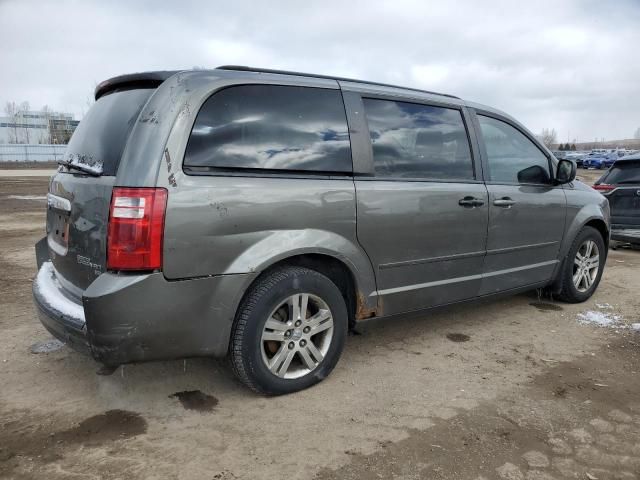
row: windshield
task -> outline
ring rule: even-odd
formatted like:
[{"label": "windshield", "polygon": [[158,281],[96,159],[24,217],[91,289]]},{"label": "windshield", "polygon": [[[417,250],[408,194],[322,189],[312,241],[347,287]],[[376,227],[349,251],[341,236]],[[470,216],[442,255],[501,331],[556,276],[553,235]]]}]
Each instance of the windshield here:
[{"label": "windshield", "polygon": [[130,132],[142,109],[154,89],[135,89],[111,93],[102,97],[92,106],[75,131],[67,147],[64,162],[79,169],[89,170],[96,175],[115,175]]}]

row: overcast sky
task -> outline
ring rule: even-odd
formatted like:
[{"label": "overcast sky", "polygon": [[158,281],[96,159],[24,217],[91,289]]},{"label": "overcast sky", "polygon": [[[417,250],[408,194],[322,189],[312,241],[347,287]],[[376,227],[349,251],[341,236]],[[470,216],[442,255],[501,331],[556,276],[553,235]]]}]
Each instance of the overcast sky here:
[{"label": "overcast sky", "polygon": [[505,110],[537,133],[544,127],[555,128],[560,140],[592,141],[595,137],[610,139],[631,138],[640,124],[640,0],[584,1],[563,0],[526,2],[512,1],[337,1],[246,2],[239,0],[215,1],[128,1],[0,0],[0,102],[28,100],[33,110],[45,105],[81,116],[97,82],[118,74],[157,69],[176,69],[237,64],[322,73],[366,79],[450,93]]}]

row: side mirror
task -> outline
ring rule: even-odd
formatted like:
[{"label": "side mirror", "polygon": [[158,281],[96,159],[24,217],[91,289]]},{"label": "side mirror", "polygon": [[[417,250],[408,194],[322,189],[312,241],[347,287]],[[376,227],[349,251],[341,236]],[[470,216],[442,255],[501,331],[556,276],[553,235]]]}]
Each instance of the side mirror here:
[{"label": "side mirror", "polygon": [[577,169],[576,163],[572,160],[566,159],[560,159],[557,166],[556,179],[557,184],[566,184],[571,182],[575,180]]},{"label": "side mirror", "polygon": [[550,183],[549,170],[537,165],[533,165],[518,172],[517,177],[519,183],[547,184]]}]

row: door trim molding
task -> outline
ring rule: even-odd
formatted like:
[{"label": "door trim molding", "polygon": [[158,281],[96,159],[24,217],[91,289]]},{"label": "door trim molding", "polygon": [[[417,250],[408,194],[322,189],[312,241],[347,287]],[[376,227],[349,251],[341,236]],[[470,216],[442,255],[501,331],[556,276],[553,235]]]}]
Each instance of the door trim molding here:
[{"label": "door trim molding", "polygon": [[470,252],[466,253],[456,254],[419,259],[405,260],[407,261],[391,262],[378,265],[378,269],[381,270],[398,267],[431,263],[443,261],[463,259],[483,256],[487,253],[483,250],[483,251]]},{"label": "door trim molding", "polygon": [[470,258],[487,255],[495,255],[505,253],[509,253],[523,250],[547,247],[559,244],[561,242],[555,241],[550,241],[541,243],[516,246],[497,249],[493,249],[485,251],[480,251],[427,258],[385,263],[378,265],[378,269],[381,270],[399,267],[414,265],[433,263],[437,262]]},{"label": "door trim molding", "polygon": [[453,278],[424,283],[409,285],[381,290],[371,293],[370,296],[381,296],[423,289],[468,281],[479,280],[500,275],[509,274],[525,270],[533,269],[558,264],[559,260],[555,259],[553,260],[512,268],[474,275]]},{"label": "door trim molding", "polygon": [[487,255],[493,255],[505,253],[509,253],[523,250],[530,249],[541,248],[556,245],[560,243],[559,241],[548,241],[550,242],[545,242],[534,244],[524,245],[494,249],[487,250]]}]

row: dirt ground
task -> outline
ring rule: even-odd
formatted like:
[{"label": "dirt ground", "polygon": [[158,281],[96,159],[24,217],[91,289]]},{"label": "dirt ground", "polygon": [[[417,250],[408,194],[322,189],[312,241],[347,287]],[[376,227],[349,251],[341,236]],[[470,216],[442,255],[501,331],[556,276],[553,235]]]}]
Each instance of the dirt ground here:
[{"label": "dirt ground", "polygon": [[[370,479],[639,479],[640,473],[640,335],[630,325],[640,321],[640,251],[622,248],[610,252],[602,283],[592,299],[581,305],[562,304],[532,293],[389,320],[374,320],[358,325],[359,335],[351,335],[336,371],[320,385],[297,394],[275,398],[259,397],[236,383],[225,361],[195,359],[124,366],[107,376],[94,361],[55,343],[38,322],[31,299],[31,282],[35,273],[33,245],[43,234],[47,177],[6,177],[0,176],[0,478],[95,479],[259,479],[263,478]],[[605,328],[580,323],[581,316],[617,319],[617,326]],[[590,181],[601,172],[579,172]]]}]

